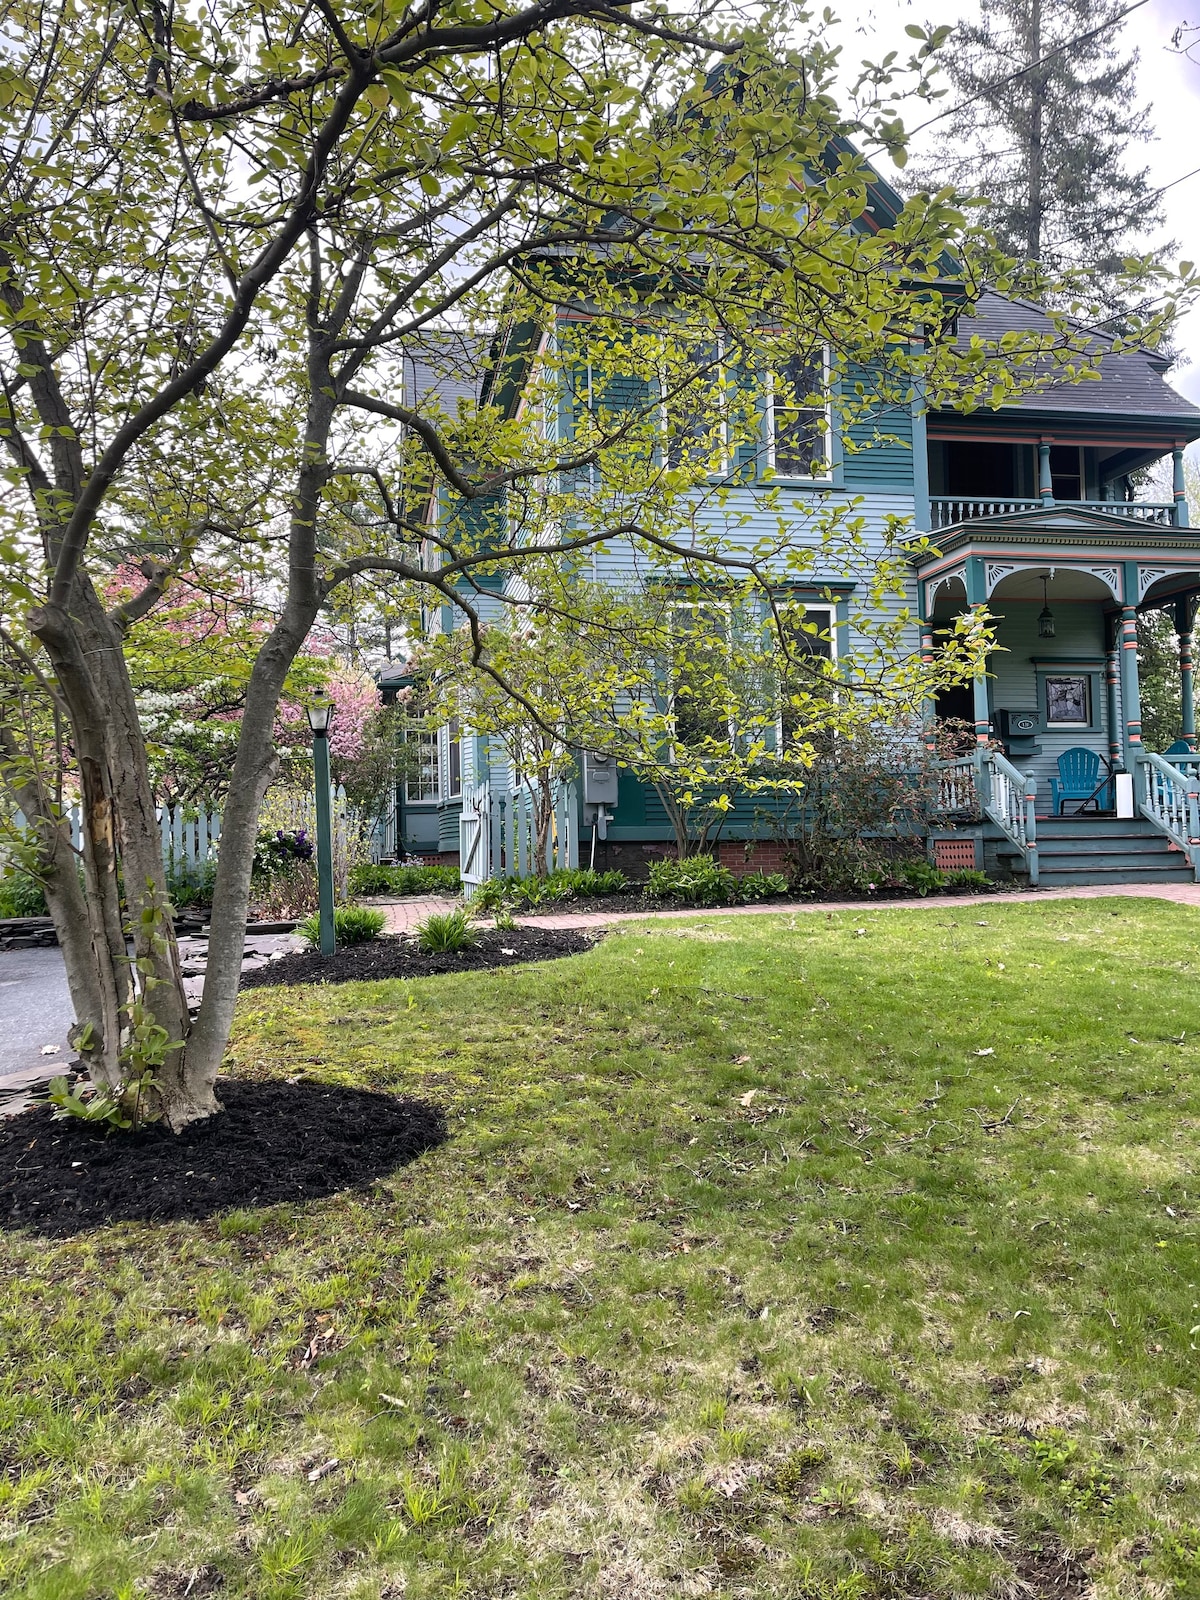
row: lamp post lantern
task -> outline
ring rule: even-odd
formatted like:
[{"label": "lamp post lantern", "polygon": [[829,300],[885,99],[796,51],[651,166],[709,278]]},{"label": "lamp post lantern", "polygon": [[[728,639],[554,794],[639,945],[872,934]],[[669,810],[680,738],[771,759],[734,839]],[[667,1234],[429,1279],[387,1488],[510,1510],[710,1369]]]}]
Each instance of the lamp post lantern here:
[{"label": "lamp post lantern", "polygon": [[321,955],[332,955],[335,948],[332,829],[331,822],[331,785],[328,737],[335,709],[332,700],[322,691],[313,697],[306,709],[313,740],[316,823],[316,839],[319,903],[319,942]]}]

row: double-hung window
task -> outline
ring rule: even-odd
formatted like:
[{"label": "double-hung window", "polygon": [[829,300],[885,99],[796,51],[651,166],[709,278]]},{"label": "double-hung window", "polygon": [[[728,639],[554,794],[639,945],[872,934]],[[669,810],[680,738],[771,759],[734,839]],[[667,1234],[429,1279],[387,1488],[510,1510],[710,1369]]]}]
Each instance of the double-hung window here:
[{"label": "double-hung window", "polygon": [[727,471],[729,451],[728,380],[721,343],[696,344],[685,362],[676,362],[659,377],[666,464],[672,469],[699,468],[717,474]]},{"label": "double-hung window", "polygon": [[736,735],[730,709],[730,611],[727,606],[712,602],[679,602],[671,610],[671,667],[670,678],[671,716],[675,738],[681,746],[702,747],[708,744],[730,744]]},{"label": "double-hung window", "polygon": [[800,740],[804,740],[813,726],[815,702],[827,699],[828,682],[821,664],[836,659],[836,617],[830,608],[806,607],[786,607],[780,615],[778,630],[780,705],[777,735],[779,752],[784,755]]},{"label": "double-hung window", "polygon": [[405,789],[406,801],[411,804],[435,803],[439,796],[437,731],[423,729],[408,735],[406,739],[406,776]]},{"label": "double-hung window", "polygon": [[831,476],[832,426],[829,403],[829,370],[825,351],[820,350],[788,359],[773,375],[769,398],[770,459],[775,476],[783,478],[827,479]]}]

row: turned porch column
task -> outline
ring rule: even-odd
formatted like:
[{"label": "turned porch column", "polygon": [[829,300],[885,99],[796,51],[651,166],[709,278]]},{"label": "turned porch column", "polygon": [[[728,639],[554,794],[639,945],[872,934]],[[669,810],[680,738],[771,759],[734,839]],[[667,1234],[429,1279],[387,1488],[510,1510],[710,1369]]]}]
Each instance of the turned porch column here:
[{"label": "turned porch column", "polygon": [[1194,598],[1190,596],[1175,602],[1175,624],[1179,642],[1179,655],[1181,694],[1181,736],[1193,751],[1197,749],[1196,736],[1194,692]]},{"label": "turned porch column", "polygon": [[[932,668],[934,661],[934,633],[932,621],[923,618],[920,625],[920,648],[922,665],[927,670]],[[926,747],[932,753],[936,748],[936,735],[934,726],[936,715],[936,701],[931,697],[925,696],[922,710]]]},{"label": "turned porch column", "polygon": [[1173,522],[1175,526],[1190,527],[1190,519],[1184,470],[1184,452],[1182,448],[1177,448],[1172,451],[1173,474]]},{"label": "turned porch column", "polygon": [[[992,734],[987,677],[985,670],[976,674],[972,682],[973,698],[974,726],[977,746],[981,747],[991,742]],[[967,558],[965,578],[968,604],[977,613],[986,609],[985,576],[982,558],[972,556]]]},{"label": "turned porch column", "polygon": [[1043,504],[1050,504],[1053,500],[1053,484],[1050,460],[1050,444],[1042,441],[1038,446],[1039,476],[1039,492]]},{"label": "turned porch column", "polygon": [[1137,608],[1139,572],[1136,562],[1124,562],[1123,567],[1123,602],[1120,623],[1120,652],[1121,698],[1123,722],[1123,758],[1127,770],[1135,774],[1135,789],[1140,783],[1138,758],[1142,750],[1140,695],[1137,656]]},{"label": "turned porch column", "polygon": [[1106,687],[1109,758],[1114,767],[1122,767],[1123,745],[1120,718],[1120,705],[1119,694],[1121,653],[1120,646],[1120,623],[1114,620],[1112,627],[1112,641],[1106,652]]}]

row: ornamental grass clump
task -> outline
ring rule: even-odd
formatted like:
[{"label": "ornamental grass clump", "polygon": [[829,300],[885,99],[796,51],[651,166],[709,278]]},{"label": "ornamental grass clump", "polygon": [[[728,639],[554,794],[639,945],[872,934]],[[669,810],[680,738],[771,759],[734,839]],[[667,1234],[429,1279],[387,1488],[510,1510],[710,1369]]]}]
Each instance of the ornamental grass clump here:
[{"label": "ornamental grass clump", "polygon": [[[365,943],[377,937],[383,931],[386,921],[385,913],[367,907],[349,906],[338,908],[334,911],[334,929],[336,945],[340,947]],[[320,920],[317,912],[298,925],[297,932],[311,944],[318,947],[320,941]]]},{"label": "ornamental grass clump", "polygon": [[430,915],[416,930],[419,948],[426,953],[455,953],[471,949],[477,944],[477,936],[464,909],[458,909],[452,912]]}]

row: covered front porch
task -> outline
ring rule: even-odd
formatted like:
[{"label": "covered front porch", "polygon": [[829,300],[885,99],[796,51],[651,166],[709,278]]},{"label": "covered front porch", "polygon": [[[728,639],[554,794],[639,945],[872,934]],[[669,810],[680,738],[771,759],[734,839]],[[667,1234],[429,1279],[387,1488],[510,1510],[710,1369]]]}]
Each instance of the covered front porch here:
[{"label": "covered front porch", "polygon": [[[1200,876],[1200,787],[1193,776],[1197,762],[1192,645],[1200,572],[1200,536],[1185,527],[1142,524],[1132,528],[1126,516],[1061,505],[962,523],[939,534],[940,552],[917,556],[924,653],[932,658],[941,632],[968,607],[987,612],[997,641],[985,673],[929,708],[938,717],[960,717],[974,727],[986,816],[1015,847],[1030,881],[1039,880],[1038,840],[1076,858],[1091,851],[1106,870],[1150,870]],[[1180,740],[1168,753],[1146,750],[1142,732],[1137,626],[1139,612],[1168,609],[1180,640]],[[1077,864],[1061,871],[1087,871]]]}]

